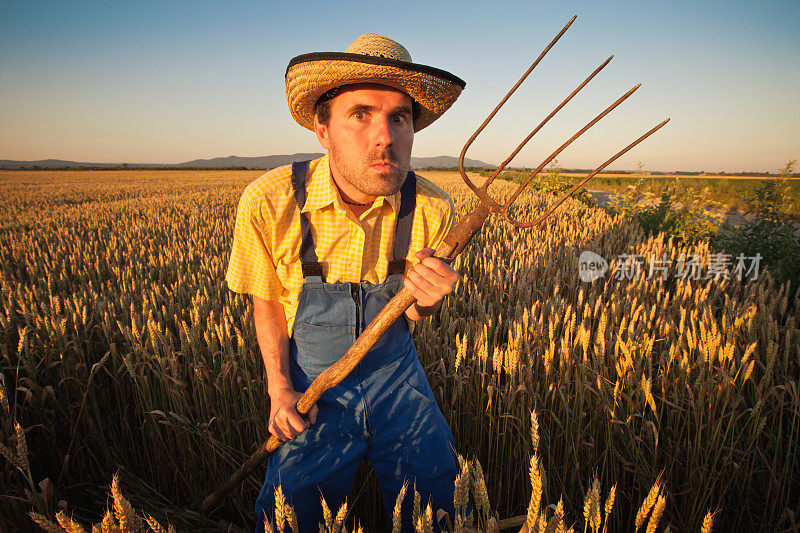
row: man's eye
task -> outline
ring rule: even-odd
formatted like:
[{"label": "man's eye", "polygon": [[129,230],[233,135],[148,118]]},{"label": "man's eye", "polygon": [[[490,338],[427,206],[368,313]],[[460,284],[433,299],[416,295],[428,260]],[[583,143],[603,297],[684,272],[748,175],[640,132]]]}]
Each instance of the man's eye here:
[{"label": "man's eye", "polygon": [[365,117],[366,119],[366,113],[362,111],[358,111],[353,114],[353,116],[358,120],[363,120]]},{"label": "man's eye", "polygon": [[399,124],[400,124],[404,123],[407,119],[405,115],[395,115],[392,119],[394,123]]}]

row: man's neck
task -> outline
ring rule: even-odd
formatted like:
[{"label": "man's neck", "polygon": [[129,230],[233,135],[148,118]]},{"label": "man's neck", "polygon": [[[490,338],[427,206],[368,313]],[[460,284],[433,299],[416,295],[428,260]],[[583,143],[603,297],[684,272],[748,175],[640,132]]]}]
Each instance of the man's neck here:
[{"label": "man's neck", "polygon": [[331,177],[340,197],[345,205],[353,214],[357,218],[371,207],[376,197],[366,195],[351,185],[347,180],[340,176],[330,161],[329,164]]}]

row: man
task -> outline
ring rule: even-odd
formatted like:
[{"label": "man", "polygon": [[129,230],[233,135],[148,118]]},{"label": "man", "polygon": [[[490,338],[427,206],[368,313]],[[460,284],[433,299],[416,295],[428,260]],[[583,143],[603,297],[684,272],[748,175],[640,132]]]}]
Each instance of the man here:
[{"label": "man", "polygon": [[[405,314],[409,322],[434,314],[459,278],[454,269],[431,255],[452,226],[453,202],[440,188],[409,171],[413,134],[431,123],[452,105],[465,85],[459,78],[439,69],[413,63],[406,49],[381,35],[364,34],[344,52],[307,54],[293,58],[286,71],[287,98],[292,116],[301,125],[313,131],[328,154],[317,160],[275,169],[249,185],[240,201],[227,281],[231,290],[252,295],[257,338],[266,369],[270,402],[269,431],[285,443],[269,458],[265,481],[256,504],[258,531],[262,530],[265,510],[271,517],[275,486],[280,485],[296,512],[302,531],[316,531],[322,516],[320,494],[334,510],[345,500],[352,486],[355,469],[364,457],[370,458],[381,485],[385,509],[390,515],[403,482],[414,484],[424,500],[453,514],[453,485],[456,474],[452,435],[438,408],[416,354],[406,319],[396,321],[345,381],[325,393],[305,418],[296,411],[296,402],[315,378],[345,353],[363,329],[404,284],[418,300]],[[410,527],[410,498],[406,498],[404,531]]]}]

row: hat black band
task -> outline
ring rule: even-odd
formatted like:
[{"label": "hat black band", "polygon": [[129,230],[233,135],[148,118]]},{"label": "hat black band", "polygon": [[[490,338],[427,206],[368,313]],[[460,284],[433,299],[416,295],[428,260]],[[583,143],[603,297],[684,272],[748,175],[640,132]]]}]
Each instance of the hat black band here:
[{"label": "hat black band", "polygon": [[466,82],[460,78],[446,71],[430,66],[406,62],[390,58],[343,52],[319,52],[300,55],[292,59],[287,66],[286,73],[287,77],[290,68],[300,63],[316,61],[346,61],[392,67],[418,72],[434,76],[448,81],[453,84],[458,85],[461,89],[465,88]]}]

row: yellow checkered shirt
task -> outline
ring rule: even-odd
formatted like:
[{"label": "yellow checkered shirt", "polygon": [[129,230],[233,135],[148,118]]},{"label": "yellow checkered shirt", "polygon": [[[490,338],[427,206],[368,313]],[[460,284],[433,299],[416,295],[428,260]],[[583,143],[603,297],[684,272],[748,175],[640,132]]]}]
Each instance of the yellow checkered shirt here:
[{"label": "yellow checkered shirt", "polygon": [[[233,244],[226,279],[229,288],[235,292],[253,295],[266,300],[279,300],[285,310],[288,328],[291,333],[303,280],[299,251],[301,241],[300,220],[291,183],[291,164],[268,172],[247,186],[238,205]],[[357,282],[381,283],[385,280],[392,253],[396,216],[400,201],[400,193],[386,197],[378,197],[358,219],[346,208],[332,179],[327,155],[310,163],[307,181],[307,199],[303,211],[309,219],[316,253],[322,266],[326,283]],[[417,176],[417,200],[407,261],[416,263],[415,252],[427,246],[436,249],[453,224],[454,210],[452,199],[440,188],[421,176]]]}]

